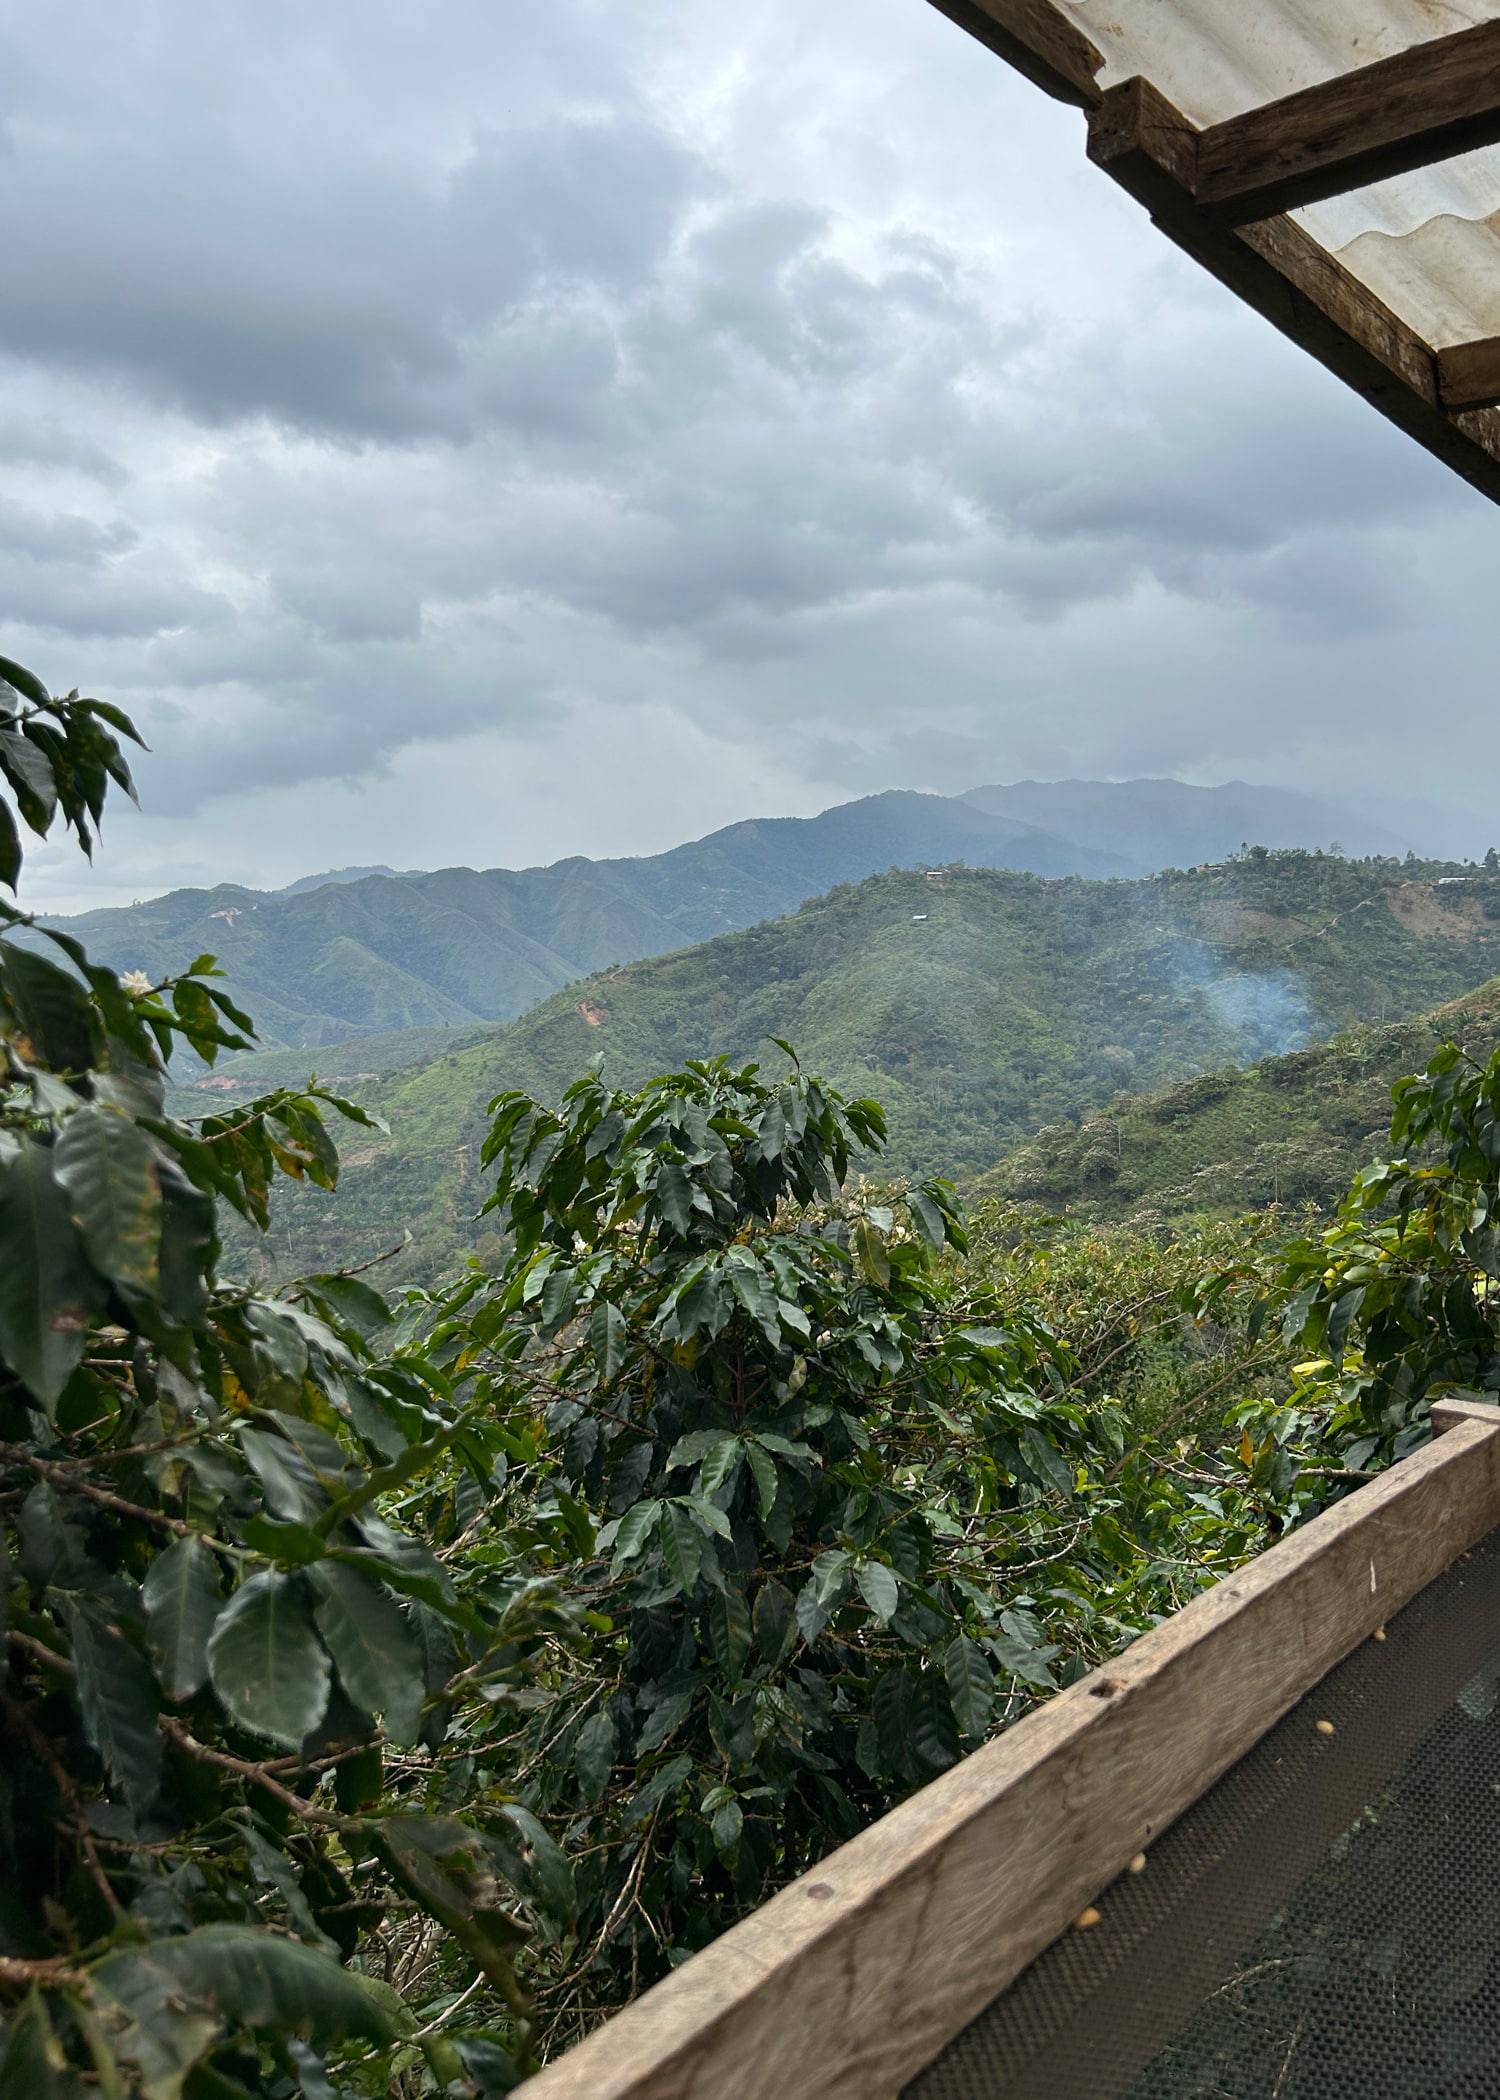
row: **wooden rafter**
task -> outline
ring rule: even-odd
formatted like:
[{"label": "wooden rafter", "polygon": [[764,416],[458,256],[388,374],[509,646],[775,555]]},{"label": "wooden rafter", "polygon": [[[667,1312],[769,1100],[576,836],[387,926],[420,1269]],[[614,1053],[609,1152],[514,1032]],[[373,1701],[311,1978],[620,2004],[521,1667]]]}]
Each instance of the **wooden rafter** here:
[{"label": "wooden rafter", "polygon": [[1205,129],[1199,137],[1195,191],[1199,205],[1226,224],[1247,224],[1500,140],[1500,20],[1491,20],[1315,85]]},{"label": "wooden rafter", "polygon": [[1439,391],[1444,406],[1450,410],[1488,408],[1500,403],[1500,337],[1489,337],[1438,351],[1437,360]]},{"label": "wooden rafter", "polygon": [[1482,493],[1500,502],[1500,338],[1437,350],[1277,204],[1300,204],[1500,136],[1500,21],[1445,37],[1211,127],[1198,128],[1144,78],[1100,90],[1103,56],[1049,0],[930,0],[932,4],[1051,94],[1088,111],[1090,157],[1149,209],[1164,232],[1217,278]]},{"label": "wooden rafter", "polygon": [[1437,353],[1294,220],[1283,215],[1238,229],[1219,226],[1200,211],[1192,184],[1200,133],[1148,83],[1137,78],[1105,92],[1089,121],[1089,156],[1149,209],[1162,230],[1257,311],[1483,492],[1500,501],[1500,411],[1487,407],[1456,414],[1442,398]]}]

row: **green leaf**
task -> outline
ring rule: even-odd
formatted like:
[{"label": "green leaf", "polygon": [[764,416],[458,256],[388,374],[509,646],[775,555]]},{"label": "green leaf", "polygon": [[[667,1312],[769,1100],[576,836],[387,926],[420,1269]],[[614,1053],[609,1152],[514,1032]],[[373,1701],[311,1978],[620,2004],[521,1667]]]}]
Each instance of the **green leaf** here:
[{"label": "green leaf", "polygon": [[199,1538],[181,1536],[154,1560],[142,1588],[147,1613],[146,1642],[159,1681],[168,1696],[176,1700],[190,1699],[200,1691],[208,1678],[207,1643],[223,1601],[214,1555]]},{"label": "green leaf", "polygon": [[662,1516],[664,1503],[653,1499],[635,1503],[621,1521],[614,1542],[614,1559],[616,1567],[626,1564],[644,1551]]},{"label": "green leaf", "polygon": [[76,2074],[68,2071],[65,2054],[53,2026],[46,2003],[34,1985],[19,2009],[10,2016],[0,2041],[0,2100],[82,2100],[87,2090]]},{"label": "green leaf", "polygon": [[979,1648],[965,1636],[958,1636],[949,1645],[944,1660],[949,1696],[955,1720],[961,1734],[972,1740],[982,1739],[988,1727],[993,1707],[995,1692],[993,1671]]},{"label": "green leaf", "polygon": [[627,1827],[647,1820],[653,1811],[670,1796],[676,1794],[689,1780],[693,1771],[693,1759],[689,1753],[682,1753],[654,1775],[640,1790],[628,1807],[625,1817]]},{"label": "green leaf", "polygon": [[8,804],[0,799],[0,881],[14,891],[23,863],[23,857],[19,833],[15,821]]},{"label": "green leaf", "polygon": [[383,1715],[391,1740],[407,1748],[417,1741],[425,1693],[421,1651],[402,1609],[357,1568],[326,1560],[314,1566],[310,1578],[319,1595],[315,1613],[317,1626],[338,1670],[340,1680],[351,1701],[366,1713]]},{"label": "green leaf", "polygon": [[311,1617],[300,1577],[260,1572],[243,1583],[220,1616],[207,1648],[214,1691],[231,1715],[241,1726],[286,1748],[295,1750],[323,1717],[330,1693],[332,1668]]},{"label": "green leaf", "polygon": [[727,1433],[720,1429],[708,1429],[690,1432],[677,1439],[668,1456],[667,1463],[669,1470],[699,1464],[706,1455],[724,1441]]},{"label": "green leaf", "polygon": [[702,1463],[701,1486],[704,1495],[713,1495],[737,1470],[741,1459],[746,1455],[745,1448],[738,1438],[732,1435],[719,1437],[704,1455]]},{"label": "green leaf", "polygon": [[855,1571],[855,1578],[862,1595],[879,1624],[887,1625],[898,1607],[900,1594],[898,1580],[892,1569],[883,1563],[868,1561],[859,1564]]},{"label": "green leaf", "polygon": [[607,1709],[598,1709],[586,1719],[576,1738],[573,1755],[573,1767],[586,1803],[592,1806],[601,1799],[608,1786],[618,1746],[618,1736],[615,1722]]},{"label": "green leaf", "polygon": [[689,1716],[693,1703],[694,1689],[690,1686],[682,1690],[667,1694],[659,1699],[648,1715],[637,1742],[636,1755],[641,1759],[661,1746]]},{"label": "green leaf", "polygon": [[811,1576],[819,1602],[829,1606],[836,1604],[847,1591],[850,1579],[851,1555],[844,1549],[831,1549],[816,1556],[812,1564]]},{"label": "green leaf", "polygon": [[698,1582],[703,1560],[703,1533],[688,1510],[675,1503],[669,1505],[660,1532],[661,1551],[668,1571],[683,1595],[690,1596]]},{"label": "green leaf", "polygon": [[877,1681],[872,1698],[872,1710],[877,1741],[884,1766],[894,1777],[911,1783],[919,1776],[912,1754],[912,1736],[917,1714],[917,1686],[915,1673],[903,1664],[886,1670]]},{"label": "green leaf", "polygon": [[[731,1687],[737,1686],[743,1674],[752,1639],[751,1612],[744,1591],[733,1583],[726,1583],[724,1588],[716,1592],[709,1608],[708,1623],[713,1651]],[[787,1602],[789,1611],[791,1601],[788,1595]]]},{"label": "green leaf", "polygon": [[17,693],[37,707],[48,708],[51,703],[51,697],[45,687],[35,674],[11,659],[0,656],[0,679],[13,688]]},{"label": "green leaf", "polygon": [[1058,1685],[1049,1665],[1060,1651],[1056,1646],[1035,1646],[1011,1633],[1002,1633],[991,1638],[987,1644],[1002,1668],[1022,1682],[1038,1690],[1055,1690]]},{"label": "green leaf", "polygon": [[729,1316],[730,1307],[726,1299],[721,1276],[714,1268],[705,1268],[674,1300],[671,1317],[672,1328],[683,1340],[689,1340],[696,1334],[701,1333],[711,1338],[719,1333]]},{"label": "green leaf", "polygon": [[104,1307],[105,1290],[88,1266],[63,1193],[52,1177],[50,1149],[23,1138],[9,1157],[0,1158],[0,1355],[33,1394],[50,1409],[80,1360],[90,1319]]},{"label": "green leaf", "polygon": [[95,1016],[84,987],[76,978],[42,955],[7,943],[0,955],[0,982],[34,1051],[34,1061],[54,1071],[80,1073],[92,1068],[95,1062]]},{"label": "green leaf", "polygon": [[780,1662],[785,1652],[796,1612],[795,1602],[790,1591],[774,1578],[763,1583],[757,1595],[753,1615],[755,1637],[762,1653],[773,1667]]},{"label": "green leaf", "polygon": [[1075,1491],[1075,1477],[1073,1465],[1034,1422],[1022,1425],[1019,1439],[1024,1457],[1032,1470],[1044,1484],[1049,1485],[1061,1494],[1071,1497]]},{"label": "green leaf", "polygon": [[324,2047],[358,2036],[382,2046],[394,2042],[414,2024],[393,1993],[317,1948],[252,1926],[207,1925],[180,1937],[158,1939],[145,1948],[118,1948],[91,1968],[92,1987],[122,2021],[121,2051],[140,2065],[146,2100],[177,2100],[187,2074],[225,2030],[246,2027],[278,2035],[298,2032]]},{"label": "green leaf", "polygon": [[803,1637],[810,1648],[816,1645],[830,1618],[830,1610],[818,1594],[818,1584],[811,1578],[797,1594],[794,1607],[796,1620]]},{"label": "green leaf", "polygon": [[728,1540],[732,1537],[732,1528],[724,1511],[702,1494],[689,1494],[674,1499],[678,1505],[690,1511],[696,1520],[700,1530]]},{"label": "green leaf", "polygon": [[320,1275],[305,1279],[306,1288],[324,1305],[337,1322],[353,1329],[367,1340],[392,1324],[393,1314],[381,1294],[358,1277],[337,1275]]},{"label": "green leaf", "polygon": [[158,1283],[162,1201],[155,1151],[145,1132],[125,1114],[111,1107],[93,1106],[78,1110],[64,1122],[54,1148],[54,1177],[68,1197],[70,1211],[92,1265],[115,1283],[144,1295],[154,1292]]},{"label": "green leaf", "polygon": [[601,1385],[607,1386],[613,1382],[624,1364],[628,1334],[627,1322],[619,1307],[607,1300],[596,1304],[590,1316],[589,1335]]},{"label": "green leaf", "polygon": [[905,1199],[909,1213],[920,1237],[928,1247],[941,1248],[945,1240],[945,1221],[942,1213],[929,1195],[920,1188],[907,1191]]},{"label": "green leaf", "polygon": [[866,1218],[856,1220],[855,1233],[856,1249],[859,1265],[868,1282],[881,1289],[888,1287],[891,1277],[891,1264],[885,1241],[873,1224]]},{"label": "green leaf", "polygon": [[54,770],[49,758],[36,742],[14,727],[0,727],[0,769],[9,783],[25,821],[38,834],[46,833],[56,807],[57,789]]},{"label": "green leaf", "polygon": [[240,1526],[241,1537],[246,1545],[286,1566],[304,1566],[322,1559],[326,1551],[326,1541],[308,1525],[294,1522],[281,1522],[264,1516],[243,1520]]},{"label": "green leaf", "polygon": [[721,1858],[732,1864],[737,1856],[743,1827],[743,1810],[737,1800],[731,1800],[718,1808],[712,1818],[711,1828],[715,1846]]},{"label": "green leaf", "polygon": [[924,1775],[943,1772],[959,1761],[960,1750],[954,1716],[944,1681],[937,1671],[929,1668],[920,1672],[917,1678],[911,1717],[911,1749]]},{"label": "green leaf", "polygon": [[163,1745],[157,1722],[157,1699],[148,1668],[120,1631],[84,1611],[74,1612],[69,1628],[79,1704],[85,1735],[138,1816],[150,1808],[160,1788]]},{"label": "green leaf", "polygon": [[679,1165],[669,1162],[660,1168],[655,1185],[656,1199],[663,1216],[680,1236],[686,1237],[693,1215],[693,1185],[684,1169]]},{"label": "green leaf", "polygon": [[745,1445],[745,1454],[755,1483],[759,1513],[762,1520],[768,1517],[776,1501],[779,1484],[774,1460],[759,1441]]}]

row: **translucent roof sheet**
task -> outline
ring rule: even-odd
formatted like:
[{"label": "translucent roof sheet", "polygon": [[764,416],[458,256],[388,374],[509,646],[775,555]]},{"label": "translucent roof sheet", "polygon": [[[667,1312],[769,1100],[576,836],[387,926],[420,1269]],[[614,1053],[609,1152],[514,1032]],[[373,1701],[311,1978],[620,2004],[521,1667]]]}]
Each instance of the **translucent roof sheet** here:
[{"label": "translucent roof sheet", "polygon": [[[1500,16],[1500,0],[1212,0],[1059,0],[1058,10],[1086,34],[1104,57],[1100,87],[1142,74],[1198,126],[1207,127],[1318,83]],[[1489,147],[1303,210],[1296,217],[1436,349],[1500,332],[1500,147]]]},{"label": "translucent roof sheet", "polygon": [[[1315,114],[1334,142],[1310,181],[1295,167],[1302,200],[1345,182],[1343,193],[1293,208],[1288,239],[1309,237],[1419,340],[1394,351],[1374,340],[1384,322],[1367,299],[1363,335],[1335,292],[1310,294],[1332,325],[1425,400],[1429,421],[1389,398],[1380,372],[1353,370],[1319,321],[1248,285],[1225,241],[1237,240],[1222,192],[1204,191],[1204,241],[1116,165],[1111,171],[1147,203],[1174,238],[1470,479],[1500,498],[1500,422],[1474,422],[1499,415],[1500,386],[1472,380],[1476,352],[1500,336],[1500,144],[1479,143],[1500,133],[1500,44],[1484,33],[1500,26],[1500,0],[933,0],[1045,86],[1094,108],[1109,91],[1139,79],[1201,134],[1323,87],[1335,91]],[[1399,74],[1400,141],[1370,140],[1339,102],[1339,84],[1378,63]],[[1303,295],[1309,282],[1274,239],[1258,247]],[[1258,129],[1261,148],[1273,127],[1277,150],[1296,132],[1296,119],[1278,111]],[[1451,362],[1438,356],[1422,377],[1422,357],[1462,349],[1466,361],[1462,385]],[[1423,49],[1472,32],[1460,55]],[[1413,168],[1372,182],[1374,150],[1385,153],[1378,169]],[[1391,83],[1361,90],[1386,109]],[[1256,182],[1248,177],[1232,194],[1254,201]]]}]

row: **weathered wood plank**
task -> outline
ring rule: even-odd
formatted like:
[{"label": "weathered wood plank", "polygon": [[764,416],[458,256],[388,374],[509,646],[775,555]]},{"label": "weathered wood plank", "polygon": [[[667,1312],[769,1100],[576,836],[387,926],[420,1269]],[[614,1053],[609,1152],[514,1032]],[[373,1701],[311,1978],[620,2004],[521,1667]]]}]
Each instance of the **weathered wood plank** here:
[{"label": "weathered wood plank", "polygon": [[1205,129],[1199,143],[1197,195],[1199,204],[1226,224],[1241,224],[1271,216],[1500,140],[1500,20],[1490,20],[1346,73]]},{"label": "weathered wood plank", "polygon": [[1086,108],[1097,103],[1100,93],[1096,78],[1104,63],[1102,54],[1074,24],[1047,0],[929,0],[934,7],[1054,98]]},{"label": "weathered wood plank", "polygon": [[1489,337],[1441,350],[1437,354],[1437,373],[1440,398],[1448,410],[1491,408],[1500,403],[1500,337]]},{"label": "weathered wood plank", "polygon": [[1476,1422],[1484,1426],[1500,1426],[1500,1405],[1493,1401],[1480,1401],[1455,1397],[1435,1401],[1431,1411],[1431,1422],[1434,1436],[1441,1435],[1468,1422]]},{"label": "weathered wood plank", "polygon": [[1213,224],[1199,209],[1194,193],[1203,136],[1148,83],[1138,78],[1106,91],[1090,120],[1089,155],[1148,209],[1161,229],[1214,276],[1484,494],[1500,501],[1500,410],[1450,414],[1440,398],[1436,355],[1418,334],[1289,217],[1274,217],[1237,230]]},{"label": "weathered wood plank", "polygon": [[1137,1641],[1115,1664],[1070,1689],[843,1847],[521,2089],[529,2100],[783,2100],[889,2100],[1109,1882],[1350,1649],[1500,1521],[1500,1418],[1466,1422],[1326,1513]]}]

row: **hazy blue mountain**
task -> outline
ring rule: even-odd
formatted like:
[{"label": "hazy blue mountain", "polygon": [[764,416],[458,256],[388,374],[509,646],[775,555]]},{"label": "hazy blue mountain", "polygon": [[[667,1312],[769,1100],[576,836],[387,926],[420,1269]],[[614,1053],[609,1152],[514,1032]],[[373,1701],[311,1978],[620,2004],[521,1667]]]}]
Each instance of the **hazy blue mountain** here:
[{"label": "hazy blue mountain", "polygon": [[297,894],[331,884],[349,884],[375,875],[396,877],[419,871],[399,871],[383,863],[364,866],[352,866],[305,876],[286,886],[278,894],[286,895]]},{"label": "hazy blue mountain", "polygon": [[[1170,779],[1138,779],[1119,782],[1089,780],[1027,781],[972,789],[963,799],[989,814],[1038,827],[1054,835],[1121,856],[1145,872],[1219,862],[1237,852],[1242,844],[1326,849],[1336,842],[1350,856],[1404,856],[1410,847],[1421,853],[1425,844],[1340,803],[1293,790],[1232,782],[1210,788]],[[1426,843],[1425,851],[1449,850]]]},{"label": "hazy blue mountain", "polygon": [[269,895],[236,886],[176,891],[141,905],[93,912],[65,922],[101,962],[158,977],[207,950],[218,954],[234,991],[255,1015],[268,1046],[316,1047],[364,1034],[510,1020],[577,977],[614,962],[631,962],[775,917],[830,888],[896,866],[966,863],[1044,875],[1128,876],[1136,871],[1122,856],[1053,838],[1021,821],[981,811],[963,800],[893,791],[803,819],[783,818],[743,822],[658,856],[598,861],[575,857],[545,868],[396,874],[346,870]]}]

